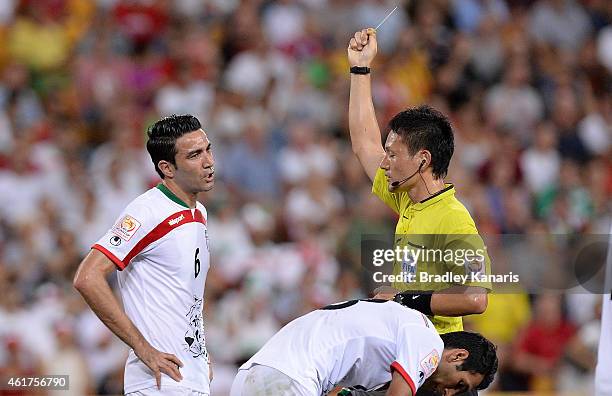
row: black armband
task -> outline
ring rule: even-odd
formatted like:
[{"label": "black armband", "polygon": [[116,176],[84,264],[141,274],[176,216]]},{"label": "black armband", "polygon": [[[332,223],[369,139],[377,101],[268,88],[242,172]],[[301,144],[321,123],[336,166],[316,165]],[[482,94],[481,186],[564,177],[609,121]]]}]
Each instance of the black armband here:
[{"label": "black armband", "polygon": [[369,74],[371,70],[369,67],[352,66],[351,68],[350,66],[350,73],[353,74],[358,74],[362,75]]},{"label": "black armband", "polygon": [[426,315],[430,316],[434,315],[431,309],[431,301],[433,292],[429,291],[417,292],[409,291],[406,291],[396,294],[393,300],[409,308],[414,309]]}]

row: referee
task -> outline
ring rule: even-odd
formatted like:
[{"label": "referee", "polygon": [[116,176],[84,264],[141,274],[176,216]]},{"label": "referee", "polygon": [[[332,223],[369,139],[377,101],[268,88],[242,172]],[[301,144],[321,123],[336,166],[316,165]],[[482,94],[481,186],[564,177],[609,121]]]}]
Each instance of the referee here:
[{"label": "referee", "polygon": [[[449,121],[443,114],[428,106],[407,109],[395,115],[389,123],[389,134],[383,147],[372,100],[370,66],[377,52],[376,36],[374,29],[365,29],[355,33],[348,46],[348,57],[351,68],[349,115],[349,125],[352,148],[368,176],[373,182],[372,191],[399,215],[399,219],[396,227],[395,248],[410,248],[412,254],[394,262],[394,274],[410,274],[415,277],[409,282],[393,282],[393,289],[403,292],[394,297],[403,303],[430,316],[439,334],[463,330],[461,315],[484,313],[487,306],[487,293],[492,285],[488,281],[443,283],[432,281],[422,282],[420,274],[439,275],[450,272],[457,275],[490,274],[490,261],[472,218],[467,210],[455,196],[454,185],[443,183],[454,149],[453,131]],[[466,247],[483,250],[484,254],[464,260],[456,260],[454,264],[448,260],[418,254],[437,249],[456,252]]]}]

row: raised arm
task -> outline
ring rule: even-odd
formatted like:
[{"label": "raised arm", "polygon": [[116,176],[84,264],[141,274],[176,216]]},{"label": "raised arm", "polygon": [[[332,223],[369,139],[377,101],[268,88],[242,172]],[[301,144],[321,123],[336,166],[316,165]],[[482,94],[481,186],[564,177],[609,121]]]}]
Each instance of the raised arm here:
[{"label": "raised arm", "polygon": [[161,372],[165,373],[178,382],[182,377],[178,368],[183,365],[177,357],[171,354],[160,352],[151,346],[122,309],[107,281],[107,276],[117,269],[115,264],[98,250],[91,250],[79,266],[74,279],[73,284],[94,312],[110,330],[129,346],[133,349],[135,353],[153,372],[156,378],[158,389],[161,385]]},{"label": "raised arm", "polygon": [[[351,74],[349,108],[349,128],[352,148],[369,178],[373,181],[377,170],[384,156],[384,151],[381,139],[381,133],[376,118],[372,98],[370,74]],[[348,51],[349,66],[370,67],[377,52],[376,35],[374,29],[364,29],[354,34],[349,43]]]}]

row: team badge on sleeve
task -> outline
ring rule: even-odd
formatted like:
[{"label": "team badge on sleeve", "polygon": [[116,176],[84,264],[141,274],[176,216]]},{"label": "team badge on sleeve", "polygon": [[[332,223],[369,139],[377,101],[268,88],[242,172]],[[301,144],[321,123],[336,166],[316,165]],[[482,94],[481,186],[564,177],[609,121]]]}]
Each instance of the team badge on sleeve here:
[{"label": "team badge on sleeve", "polygon": [[466,263],[466,274],[471,277],[475,276],[477,277],[483,275],[485,272],[485,264],[484,257],[475,257],[473,260]]},{"label": "team badge on sleeve", "polygon": [[420,363],[420,366],[425,376],[428,377],[434,373],[439,363],[439,356],[436,350],[432,350]]},{"label": "team badge on sleeve", "polygon": [[129,241],[131,238],[141,226],[141,223],[133,217],[129,215],[126,215],[118,221],[114,226],[112,230],[113,233],[118,236],[125,241]]}]

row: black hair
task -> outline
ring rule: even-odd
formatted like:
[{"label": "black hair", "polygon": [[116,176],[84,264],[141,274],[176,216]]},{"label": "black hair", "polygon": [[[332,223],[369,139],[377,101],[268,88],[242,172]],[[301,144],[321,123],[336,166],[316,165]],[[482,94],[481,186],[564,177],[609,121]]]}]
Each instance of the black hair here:
[{"label": "black hair", "polygon": [[431,154],[431,160],[432,172],[435,178],[445,177],[447,173],[450,161],[454,151],[454,140],[452,127],[447,117],[437,110],[430,106],[426,105],[407,109],[395,115],[390,121],[388,125],[389,129],[399,135],[408,148],[409,153],[413,155],[422,149],[428,150]]},{"label": "black hair", "polygon": [[491,383],[498,368],[497,348],[493,343],[478,333],[461,331],[442,334],[440,336],[443,340],[445,349],[458,348],[464,349],[468,351],[469,355],[465,362],[458,367],[458,370],[474,372],[485,375],[483,379],[476,389],[481,390],[486,389]]},{"label": "black hair", "polygon": [[201,123],[196,117],[187,114],[183,115],[173,115],[160,119],[148,128],[147,133],[148,137],[147,148],[155,167],[155,169],[163,180],[164,176],[158,166],[159,161],[164,160],[176,165],[175,159],[176,153],[176,140],[185,134],[201,129]]}]

